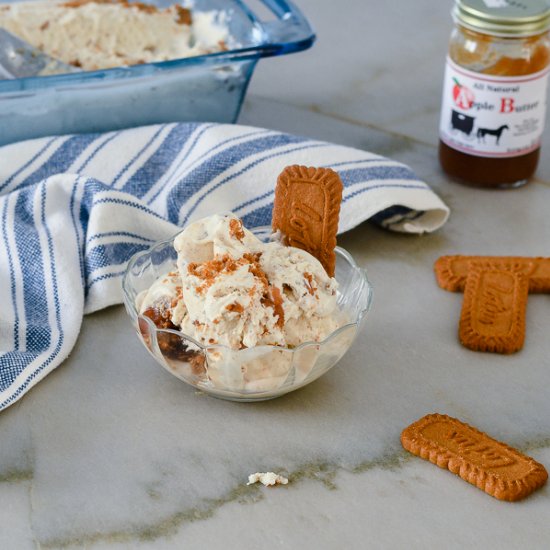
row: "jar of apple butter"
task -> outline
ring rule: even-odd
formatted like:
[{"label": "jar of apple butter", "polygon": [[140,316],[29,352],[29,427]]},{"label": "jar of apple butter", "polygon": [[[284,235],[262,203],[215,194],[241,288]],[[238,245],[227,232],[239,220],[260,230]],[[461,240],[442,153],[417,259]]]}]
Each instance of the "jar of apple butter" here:
[{"label": "jar of apple butter", "polygon": [[478,186],[502,188],[520,186],[527,182],[537,167],[545,119],[547,87],[550,61],[550,6],[546,0],[457,0],[452,13],[455,25],[451,35],[444,81],[440,128],[439,158],[443,169],[450,175],[463,182]]}]

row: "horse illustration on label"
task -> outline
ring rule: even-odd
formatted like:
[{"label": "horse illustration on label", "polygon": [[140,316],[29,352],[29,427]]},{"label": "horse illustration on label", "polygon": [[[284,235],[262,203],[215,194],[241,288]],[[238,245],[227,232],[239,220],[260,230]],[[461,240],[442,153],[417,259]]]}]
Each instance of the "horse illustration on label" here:
[{"label": "horse illustration on label", "polygon": [[495,136],[496,140],[496,145],[499,145],[499,141],[502,134],[504,130],[509,130],[509,125],[505,124],[495,129],[483,128],[478,128],[477,133],[477,137],[480,142],[485,143],[485,136],[488,135]]}]

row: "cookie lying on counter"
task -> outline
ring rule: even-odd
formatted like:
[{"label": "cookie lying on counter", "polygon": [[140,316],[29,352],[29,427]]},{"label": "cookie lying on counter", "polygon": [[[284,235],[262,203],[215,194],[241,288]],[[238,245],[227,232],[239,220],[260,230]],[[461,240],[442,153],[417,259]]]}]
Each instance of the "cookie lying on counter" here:
[{"label": "cookie lying on counter", "polygon": [[523,499],[546,483],[548,474],[544,466],[513,448],[454,418],[439,414],[429,414],[408,427],[401,433],[401,441],[404,448],[410,452],[456,474],[466,481],[476,486],[497,499],[511,501]]},{"label": "cookie lying on counter", "polygon": [[472,350],[510,354],[519,351],[523,346],[525,335],[525,317],[528,293],[550,293],[550,258],[532,257],[461,256],[441,256],[434,265],[438,284],[443,289],[456,292],[465,292],[459,328],[459,337],[462,344]]}]

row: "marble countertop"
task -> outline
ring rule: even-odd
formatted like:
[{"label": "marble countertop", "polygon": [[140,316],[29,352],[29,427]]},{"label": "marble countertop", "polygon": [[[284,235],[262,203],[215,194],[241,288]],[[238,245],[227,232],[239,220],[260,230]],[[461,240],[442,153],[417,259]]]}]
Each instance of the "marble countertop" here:
[{"label": "marble countertop", "polygon": [[[86,317],[78,343],[68,360],[16,404],[0,414],[0,549],[85,548],[89,549],[428,548],[548,548],[550,544],[550,486],[517,504],[499,502],[449,473],[404,452],[398,439],[402,428],[429,412],[442,412],[457,417],[517,447],[550,468],[550,296],[529,296],[525,349],[511,357],[465,350],[456,340],[462,297],[437,288],[432,264],[442,254],[548,255],[550,187],[550,149],[546,138],[538,176],[524,188],[511,191],[485,191],[462,186],[446,178],[437,164],[437,127],[444,59],[450,24],[450,2],[349,0],[337,9],[329,0],[298,0],[318,32],[319,41],[309,52],[260,62],[239,122],[311,136],[381,153],[410,164],[452,208],[451,219],[439,232],[421,237],[393,234],[366,224],[342,236],[340,242],[366,267],[375,290],[374,304],[363,332],[340,364],[312,385],[273,401],[240,405],[208,397],[170,376],[145,354],[120,306]],[[286,473],[290,484],[272,489],[246,485],[248,473],[271,470]]]}]

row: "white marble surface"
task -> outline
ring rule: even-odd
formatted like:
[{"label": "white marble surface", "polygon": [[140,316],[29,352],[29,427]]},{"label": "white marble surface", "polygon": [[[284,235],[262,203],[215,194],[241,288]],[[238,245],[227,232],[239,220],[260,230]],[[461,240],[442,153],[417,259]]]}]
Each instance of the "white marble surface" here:
[{"label": "white marble surface", "polygon": [[[519,504],[500,503],[456,477],[404,452],[398,440],[401,429],[424,414],[436,411],[456,416],[518,447],[550,467],[550,295],[529,297],[525,348],[513,357],[475,353],[460,347],[456,336],[462,296],[438,289],[431,268],[438,255],[456,253],[548,255],[550,187],[550,149],[546,143],[537,179],[522,189],[506,192],[475,190],[450,182],[438,168],[435,145],[440,86],[449,22],[446,2],[427,1],[386,3],[352,0],[337,4],[324,0],[299,1],[319,32],[319,42],[309,53],[261,62],[240,122],[279,129],[379,152],[410,164],[452,208],[451,221],[437,234],[419,237],[391,234],[367,224],[343,236],[340,242],[367,268],[375,289],[374,305],[363,333],[343,361],[323,378],[304,389],[267,403],[237,404],[203,396],[162,370],[142,349],[120,306],[86,317],[78,344],[69,359],[0,418],[0,549],[55,548],[123,549],[220,548],[514,548],[547,549],[550,545],[550,490],[547,486]],[[271,489],[246,485],[248,473],[270,470],[288,474],[289,485]]]}]

